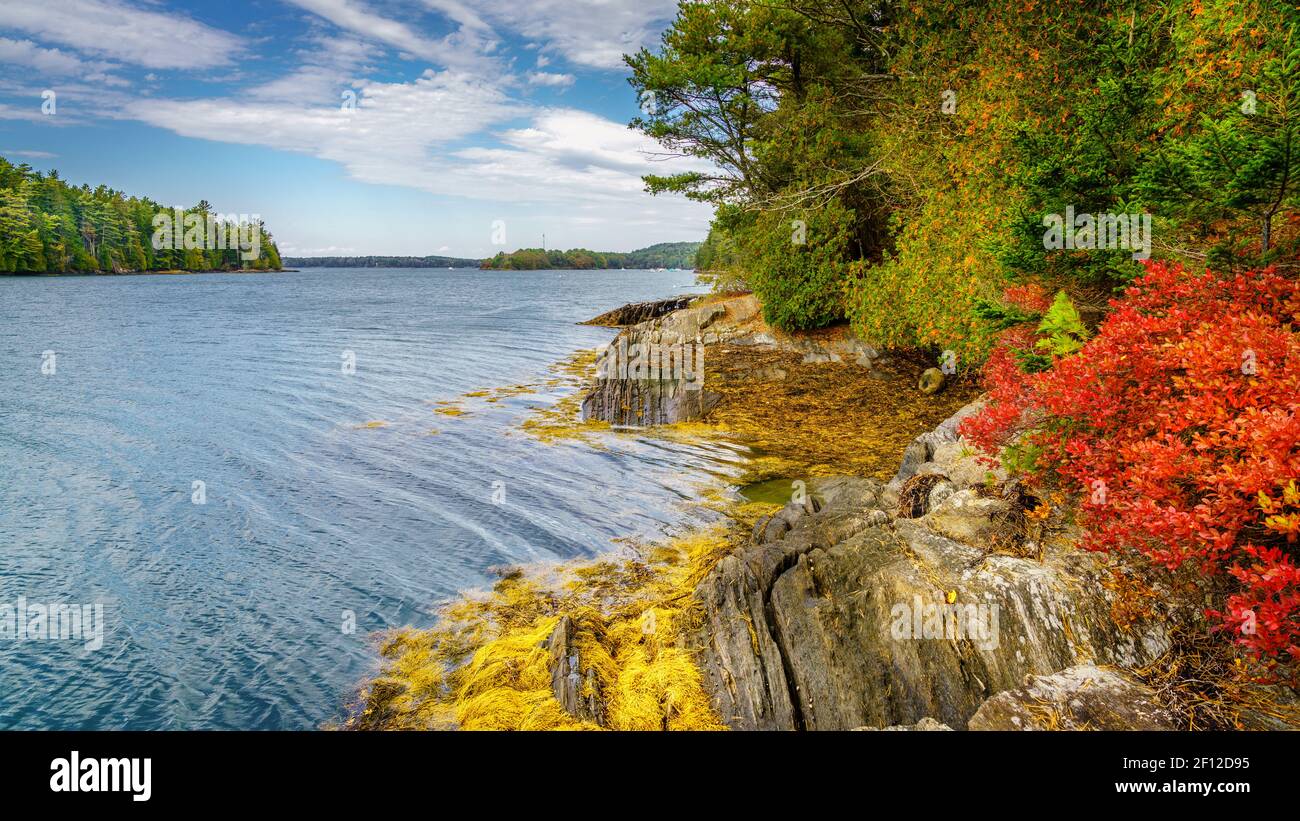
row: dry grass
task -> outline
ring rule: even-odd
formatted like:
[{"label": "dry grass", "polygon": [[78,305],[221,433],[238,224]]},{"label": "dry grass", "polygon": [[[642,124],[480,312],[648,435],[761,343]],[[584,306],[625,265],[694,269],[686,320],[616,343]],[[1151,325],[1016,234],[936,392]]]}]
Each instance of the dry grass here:
[{"label": "dry grass", "polygon": [[1181,730],[1226,730],[1259,729],[1272,720],[1293,728],[1300,727],[1300,701],[1284,687],[1260,685],[1258,671],[1231,646],[1201,626],[1179,625],[1171,629],[1172,647],[1162,657],[1135,671],[1136,675],[1156,692],[1158,701],[1172,713]]},{"label": "dry grass", "polygon": [[719,346],[706,352],[706,388],[722,394],[721,404],[702,421],[731,439],[751,446],[762,459],[751,468],[752,481],[773,478],[849,474],[888,479],[897,468],[900,455],[915,436],[936,426],[978,395],[972,388],[956,385],[933,397],[924,397],[915,389],[915,377],[910,368],[879,364],[872,370],[850,363],[801,363],[801,354],[739,346]]}]

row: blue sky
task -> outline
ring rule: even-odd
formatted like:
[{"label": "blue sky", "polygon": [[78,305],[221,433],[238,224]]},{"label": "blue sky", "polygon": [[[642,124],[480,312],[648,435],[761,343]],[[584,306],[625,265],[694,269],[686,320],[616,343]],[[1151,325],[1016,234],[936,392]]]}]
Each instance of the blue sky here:
[{"label": "blue sky", "polygon": [[[685,158],[663,158],[660,148],[625,126],[638,110],[620,55],[655,43],[675,12],[676,0],[223,0],[218,3],[140,0],[0,0],[0,156],[43,169],[55,168],[72,183],[104,184],[177,206],[207,199],[221,213],[261,215],[286,255],[437,254],[476,257],[540,244],[544,232],[548,247],[630,250],[657,242],[703,239],[711,212],[700,203],[643,193],[639,175],[698,167]],[[505,223],[504,244],[492,244],[495,221]]]}]

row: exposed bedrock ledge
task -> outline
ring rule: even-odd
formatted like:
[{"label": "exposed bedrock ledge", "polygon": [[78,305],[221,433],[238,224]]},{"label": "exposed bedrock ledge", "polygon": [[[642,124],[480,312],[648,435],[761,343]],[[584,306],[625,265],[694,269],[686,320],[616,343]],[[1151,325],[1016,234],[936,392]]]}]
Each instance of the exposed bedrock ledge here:
[{"label": "exposed bedrock ledge", "polygon": [[[701,666],[722,719],[735,729],[843,729],[913,725],[927,717],[961,730],[990,695],[1022,686],[1026,676],[1051,674],[1084,662],[1128,668],[1153,660],[1169,648],[1164,617],[1121,628],[1112,619],[1102,560],[1061,537],[1042,546],[1040,560],[989,552],[987,545],[962,543],[943,533],[982,534],[981,527],[955,526],[964,517],[991,517],[999,506],[966,504],[976,495],[962,480],[939,504],[925,505],[919,518],[897,518],[897,489],[869,479],[840,478],[809,481],[813,503],[789,506],[778,515],[781,525],[764,524],[754,540],[719,563],[695,590],[705,618],[696,638]],[[924,454],[900,473],[927,471],[962,476],[967,454],[958,448],[952,419],[923,441]],[[986,635],[955,631],[954,608],[942,610],[945,603],[982,615],[992,632]],[[926,621],[937,612],[944,625],[935,637]],[[922,627],[914,638],[899,625]]]},{"label": "exposed bedrock ledge", "polygon": [[627,304],[579,324],[600,326],[617,327],[634,325],[655,319],[687,307],[699,295],[685,295],[668,299]]},{"label": "exposed bedrock ledge", "polygon": [[607,421],[616,426],[641,426],[670,424],[698,419],[715,407],[720,398],[718,394],[702,389],[688,390],[677,380],[612,379],[602,380],[582,401],[582,419]]},{"label": "exposed bedrock ledge", "polygon": [[606,421],[614,425],[642,426],[668,424],[701,418],[718,403],[719,395],[704,387],[704,373],[696,373],[697,365],[704,366],[703,338],[715,321],[727,313],[720,304],[672,311],[665,316],[625,328],[600,356],[605,357],[617,350],[621,362],[634,368],[639,364],[649,371],[650,359],[654,360],[654,378],[643,378],[619,372],[616,366],[598,376],[596,384],[581,403],[583,419]]},{"label": "exposed bedrock ledge", "polygon": [[[599,320],[618,313],[623,320],[647,313],[652,317],[624,327],[603,353],[617,350],[625,362],[640,360],[648,366],[652,360],[659,368],[658,374],[637,376],[627,373],[601,374],[581,405],[583,418],[630,426],[670,424],[698,419],[709,413],[721,399],[709,386],[716,379],[760,379],[772,375],[737,372],[740,368],[727,354],[730,349],[751,347],[800,353],[803,363],[848,362],[870,369],[879,356],[877,349],[840,329],[794,335],[775,333],[762,321],[760,303],[751,295],[743,295],[696,307],[685,307],[659,312],[677,300],[641,304],[657,306],[641,312],[636,305],[626,306],[586,324],[624,324]],[[708,376],[691,371],[689,380],[668,367],[669,358],[685,354],[691,364],[701,363]]]}]

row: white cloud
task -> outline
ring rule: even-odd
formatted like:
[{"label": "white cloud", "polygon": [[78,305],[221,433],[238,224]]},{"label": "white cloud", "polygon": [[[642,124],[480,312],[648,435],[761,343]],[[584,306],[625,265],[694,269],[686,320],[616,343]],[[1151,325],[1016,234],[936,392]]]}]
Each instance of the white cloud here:
[{"label": "white cloud", "polygon": [[46,49],[29,40],[16,40],[0,37],[0,63],[5,63],[26,66],[45,73],[63,75],[70,75],[85,70],[85,64],[75,55],[55,49]]},{"label": "white cloud", "polygon": [[106,73],[114,65],[104,62],[86,62],[71,53],[57,49],[44,48],[29,40],[16,40],[0,37],[0,64],[20,65],[33,69],[36,75],[47,79],[77,75],[84,81],[105,86],[125,87],[131,85],[128,80]]},{"label": "white cloud", "polygon": [[[359,86],[357,108],[348,113],[335,106],[240,99],[138,100],[127,109],[131,116],[186,136],[291,150],[340,163],[354,179],[369,183],[413,188],[440,195],[506,203],[539,205],[578,224],[654,225],[659,229],[701,233],[709,218],[709,207],[672,197],[656,198],[644,193],[641,175],[699,168],[698,162],[676,159],[656,164],[657,143],[617,122],[577,109],[528,109],[508,98],[500,88],[464,73],[431,71],[413,83],[369,83]],[[524,115],[529,124],[495,132],[490,143],[456,147],[456,143]]]},{"label": "white cloud", "polygon": [[441,13],[464,28],[483,33],[490,33],[490,27],[477,13],[458,0],[423,0],[426,6]]},{"label": "white cloud", "polygon": [[6,149],[0,151],[0,155],[11,157],[17,157],[27,159],[53,159],[59,155],[49,152],[37,150],[22,150]]},{"label": "white cloud", "polygon": [[676,14],[678,0],[516,0],[479,0],[477,4],[483,16],[512,31],[543,42],[545,50],[557,52],[576,65],[605,69],[618,69],[624,66],[622,56],[654,43],[658,34]]},{"label": "white cloud", "polygon": [[574,75],[565,73],[530,72],[527,76],[529,84],[550,87],[565,87],[573,85],[575,81]]},{"label": "white cloud", "polygon": [[251,87],[247,92],[251,97],[261,100],[280,100],[307,105],[336,103],[341,102],[341,89],[353,85],[353,79],[366,61],[376,56],[377,48],[361,41],[339,38],[317,37],[311,39],[309,47],[299,51],[305,63],[294,70],[261,85]]},{"label": "white cloud", "polygon": [[45,41],[66,45],[86,53],[100,55],[144,67],[192,69],[224,65],[242,51],[240,40],[232,34],[207,26],[175,11],[157,12],[139,8],[119,0],[5,0],[0,5],[0,27],[24,31]]},{"label": "white cloud", "polygon": [[439,45],[434,41],[426,38],[404,23],[380,16],[369,10],[364,4],[350,0],[287,0],[293,4],[320,16],[341,28],[427,59],[435,57]]},{"label": "white cloud", "polygon": [[[351,169],[361,169],[373,162],[401,167],[423,161],[430,146],[463,138],[520,113],[499,88],[463,73],[429,71],[412,83],[361,83],[357,91],[356,109],[346,110],[339,104],[314,104],[315,98],[298,97],[257,100],[214,98],[191,100],[145,99],[127,105],[128,115],[186,136],[292,150],[340,162]],[[264,98],[284,89],[264,90]]]},{"label": "white cloud", "polygon": [[29,107],[20,108],[0,102],[0,121],[9,120],[16,120],[55,125],[62,125],[67,123],[58,117],[44,115],[41,111],[41,101],[39,98]]},{"label": "white cloud", "polygon": [[[287,0],[351,32],[445,66],[461,66],[466,60],[493,52],[501,43],[493,27],[539,41],[544,50],[558,53],[575,65],[604,69],[621,69],[623,55],[653,44],[658,34],[676,14],[676,0],[473,0],[423,0],[424,5],[459,26],[458,32],[433,41],[412,26],[375,14],[359,0]],[[551,58],[539,54],[537,68],[545,67]]]}]

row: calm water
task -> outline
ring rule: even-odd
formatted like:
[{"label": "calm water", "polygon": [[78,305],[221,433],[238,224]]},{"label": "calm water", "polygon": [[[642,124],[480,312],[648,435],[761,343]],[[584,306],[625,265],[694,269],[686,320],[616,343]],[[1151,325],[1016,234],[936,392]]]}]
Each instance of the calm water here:
[{"label": "calm water", "polygon": [[[468,415],[452,418],[434,412],[434,402],[485,388],[543,381],[552,362],[610,339],[614,331],[573,324],[619,304],[690,291],[694,275],[686,272],[507,272],[384,270],[315,270],[286,274],[36,278],[0,277],[0,604],[103,604],[104,646],[89,652],[82,641],[0,640],[0,728],[310,728],[331,717],[375,663],[370,633],[390,626],[429,623],[431,608],[458,590],[490,583],[490,565],[576,557],[618,549],[613,537],[660,537],[702,515],[685,502],[699,481],[734,468],[738,455],[610,433],[605,449],[577,443],[543,444],[516,429],[532,407],[554,403],[557,392],[464,402]],[[356,374],[343,374],[343,352],[355,352]],[[42,374],[45,350],[54,352],[54,373]],[[195,481],[203,482],[205,504],[195,504]],[[346,611],[355,612],[356,630],[345,630]]]}]

